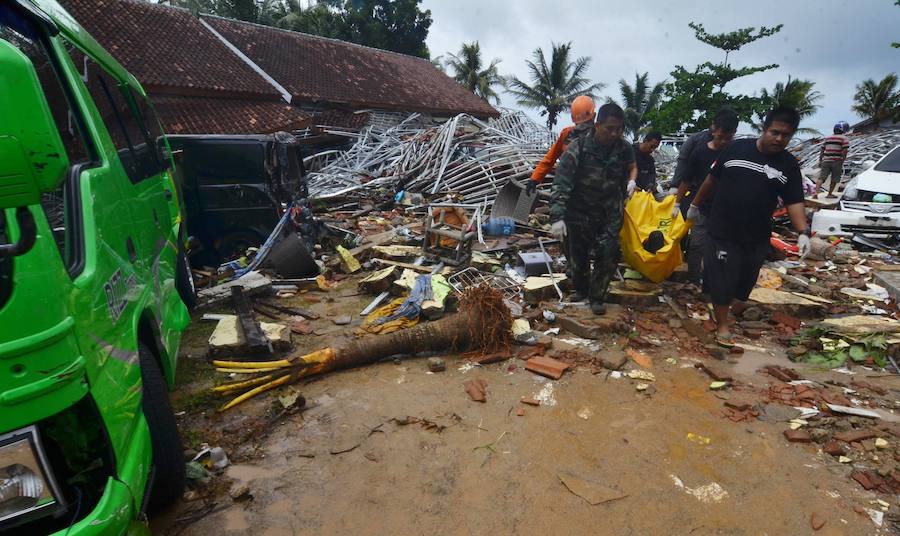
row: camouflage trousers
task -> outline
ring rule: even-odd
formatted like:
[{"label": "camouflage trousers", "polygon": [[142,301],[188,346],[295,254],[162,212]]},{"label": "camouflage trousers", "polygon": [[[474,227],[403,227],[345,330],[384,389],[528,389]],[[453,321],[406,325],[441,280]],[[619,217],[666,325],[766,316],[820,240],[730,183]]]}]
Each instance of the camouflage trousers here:
[{"label": "camouflage trousers", "polygon": [[619,238],[619,233],[623,223],[624,208],[620,203],[617,208],[613,208],[599,218],[581,218],[571,217],[566,219],[567,234],[566,241],[566,252],[573,284],[576,292],[588,296],[591,303],[603,303],[606,299],[609,285],[617,267],[621,252]]}]

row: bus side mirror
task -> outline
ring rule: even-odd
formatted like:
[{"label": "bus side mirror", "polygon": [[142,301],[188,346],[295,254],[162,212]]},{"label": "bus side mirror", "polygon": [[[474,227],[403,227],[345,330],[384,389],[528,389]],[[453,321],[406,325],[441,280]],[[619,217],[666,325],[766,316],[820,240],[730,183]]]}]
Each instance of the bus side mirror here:
[{"label": "bus side mirror", "polygon": [[28,57],[8,42],[0,39],[0,125],[0,209],[23,207],[38,204],[43,193],[55,190],[63,180],[69,164],[66,151],[36,72]]}]

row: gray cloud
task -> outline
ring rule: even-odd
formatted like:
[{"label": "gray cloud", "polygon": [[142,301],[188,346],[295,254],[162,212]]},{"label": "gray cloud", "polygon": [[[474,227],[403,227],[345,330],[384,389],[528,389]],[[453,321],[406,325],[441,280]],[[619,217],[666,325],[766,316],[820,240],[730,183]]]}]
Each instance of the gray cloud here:
[{"label": "gray cloud", "polygon": [[[574,53],[592,57],[589,76],[608,85],[602,94],[618,99],[618,79],[633,79],[635,72],[649,71],[652,82],[665,79],[676,64],[691,68],[705,61],[721,61],[721,52],[696,40],[687,25],[690,21],[702,22],[710,32],[722,32],[748,26],[785,24],[781,33],[749,45],[729,58],[736,67],[780,63],[780,68],[736,81],[727,87],[730,91],[751,94],[790,77],[812,79],[824,97],[820,111],[803,125],[828,132],[836,120],[859,121],[850,109],[856,84],[866,78],[878,79],[900,67],[900,50],[890,48],[890,42],[900,40],[900,10],[892,0],[756,0],[740,2],[710,1],[674,2],[670,0],[549,2],[538,0],[495,1],[487,0],[424,0],[424,6],[432,11],[434,21],[427,41],[433,56],[457,50],[463,41],[479,40],[486,59],[501,58],[501,73],[527,78],[526,60],[536,46],[548,50],[552,42],[572,41]],[[502,105],[517,108],[513,100],[504,93]],[[535,111],[527,111],[532,117],[539,118]]]}]

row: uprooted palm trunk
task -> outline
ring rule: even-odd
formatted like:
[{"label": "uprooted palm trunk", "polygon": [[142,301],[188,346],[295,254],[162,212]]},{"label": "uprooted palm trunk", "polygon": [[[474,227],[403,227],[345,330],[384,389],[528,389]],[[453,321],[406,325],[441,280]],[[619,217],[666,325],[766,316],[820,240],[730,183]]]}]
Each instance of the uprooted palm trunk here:
[{"label": "uprooted palm trunk", "polygon": [[365,337],[336,348],[329,347],[309,354],[293,356],[282,361],[252,363],[214,362],[215,366],[248,369],[278,369],[259,378],[222,385],[214,388],[217,393],[230,394],[249,389],[226,404],[220,410],[226,410],[261,393],[306,377],[367,364],[395,355],[411,355],[429,352],[444,351],[479,350],[487,354],[508,348],[511,340],[511,315],[499,292],[484,285],[464,292],[460,302],[460,314],[390,334]]}]

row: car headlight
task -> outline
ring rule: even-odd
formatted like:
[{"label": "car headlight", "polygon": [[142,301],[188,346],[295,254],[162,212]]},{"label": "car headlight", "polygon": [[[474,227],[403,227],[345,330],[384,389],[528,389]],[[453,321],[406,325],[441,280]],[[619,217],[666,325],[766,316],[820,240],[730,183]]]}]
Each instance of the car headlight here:
[{"label": "car headlight", "polygon": [[856,186],[858,182],[856,178],[852,178],[848,183],[845,188],[842,198],[843,200],[854,201],[859,198],[859,192]]},{"label": "car headlight", "polygon": [[45,460],[36,427],[31,426],[0,437],[0,524],[26,515],[29,517],[52,512],[62,505],[61,498]]}]

